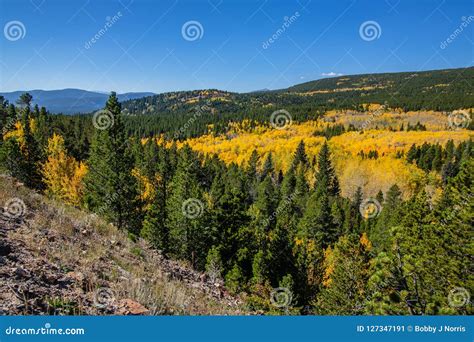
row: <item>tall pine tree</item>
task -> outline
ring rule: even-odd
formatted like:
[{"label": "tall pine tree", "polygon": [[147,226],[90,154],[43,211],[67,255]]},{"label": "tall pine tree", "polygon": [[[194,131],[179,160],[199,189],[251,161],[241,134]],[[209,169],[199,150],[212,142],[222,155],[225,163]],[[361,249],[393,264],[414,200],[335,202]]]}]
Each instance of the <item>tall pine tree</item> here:
[{"label": "tall pine tree", "polygon": [[92,210],[98,212],[122,229],[126,228],[134,234],[138,234],[141,226],[141,204],[138,197],[137,180],[132,174],[134,163],[124,126],[121,111],[121,106],[115,92],[112,92],[105,106],[105,115],[109,115],[112,125],[106,129],[96,129],[92,144],[88,163],[89,171],[85,179],[86,193],[86,204]]}]

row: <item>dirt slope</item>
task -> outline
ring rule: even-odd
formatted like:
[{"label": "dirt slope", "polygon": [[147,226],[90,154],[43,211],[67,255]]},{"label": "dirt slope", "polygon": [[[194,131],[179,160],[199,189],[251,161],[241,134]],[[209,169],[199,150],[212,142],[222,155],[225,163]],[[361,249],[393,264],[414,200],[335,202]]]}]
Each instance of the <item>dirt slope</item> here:
[{"label": "dirt slope", "polygon": [[206,275],[194,271],[175,261],[168,260],[152,249],[144,241],[132,242],[124,234],[94,215],[90,215],[73,208],[63,206],[23,187],[10,177],[1,176],[0,183],[0,315],[37,314],[238,314],[247,314],[242,309],[241,300],[228,294],[220,281],[211,281]]}]

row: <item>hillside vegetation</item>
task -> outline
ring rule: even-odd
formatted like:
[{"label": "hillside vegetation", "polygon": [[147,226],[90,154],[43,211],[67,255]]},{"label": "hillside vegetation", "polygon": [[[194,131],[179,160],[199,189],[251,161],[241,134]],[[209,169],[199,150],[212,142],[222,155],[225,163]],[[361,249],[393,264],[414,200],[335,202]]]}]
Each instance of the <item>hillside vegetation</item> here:
[{"label": "hillside vegetation", "polygon": [[5,315],[45,314],[54,315],[60,314],[91,315],[116,314],[181,314],[244,314],[240,300],[229,295],[221,284],[211,282],[205,275],[191,270],[182,264],[166,260],[143,240],[132,242],[125,233],[95,215],[86,213],[47,198],[27,189],[12,178],[0,176],[0,203],[11,203],[0,210],[0,314]]},{"label": "hillside vegetation", "polygon": [[[213,124],[215,132],[221,133],[225,131],[228,121],[240,121],[248,119],[262,123],[267,122],[272,112],[283,109],[291,113],[292,119],[297,122],[317,119],[329,110],[355,110],[361,112],[367,111],[366,104],[372,103],[383,104],[390,108],[400,108],[403,112],[414,111],[449,111],[474,107],[474,94],[472,88],[474,81],[474,67],[466,68],[429,71],[362,75],[352,75],[323,79],[305,83],[277,91],[268,91],[240,94],[217,90],[200,90],[160,94],[124,102],[123,107],[125,113],[130,116],[129,128],[136,134],[154,135],[163,133],[175,138],[176,133],[181,138],[197,136],[206,133],[208,124]],[[190,119],[194,124],[184,131],[179,131]]]}]

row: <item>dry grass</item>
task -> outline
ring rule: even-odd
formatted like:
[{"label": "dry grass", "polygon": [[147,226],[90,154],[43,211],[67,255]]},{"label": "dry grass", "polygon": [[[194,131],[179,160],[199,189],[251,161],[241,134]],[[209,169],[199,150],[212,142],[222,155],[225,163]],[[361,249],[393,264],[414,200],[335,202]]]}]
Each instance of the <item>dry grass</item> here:
[{"label": "dry grass", "polygon": [[[117,302],[123,299],[131,299],[143,305],[153,314],[200,314],[204,315],[217,314],[242,314],[241,308],[236,305],[231,306],[208,295],[201,288],[176,280],[169,279],[160,266],[160,259],[156,252],[150,249],[144,241],[133,242],[125,234],[95,215],[86,213],[75,208],[64,205],[25,188],[9,177],[0,177],[0,206],[4,206],[10,198],[20,198],[26,205],[26,225],[9,233],[11,237],[22,241],[35,256],[59,267],[64,273],[73,272],[78,279],[76,287],[92,302],[98,288],[109,288],[114,295],[113,301]],[[62,305],[63,299],[51,299],[59,300]]]}]

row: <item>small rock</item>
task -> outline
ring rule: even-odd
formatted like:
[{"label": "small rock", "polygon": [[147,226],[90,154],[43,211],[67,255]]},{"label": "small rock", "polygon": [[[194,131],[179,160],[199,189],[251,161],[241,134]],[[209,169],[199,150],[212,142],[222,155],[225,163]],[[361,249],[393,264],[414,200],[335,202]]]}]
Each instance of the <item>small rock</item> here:
[{"label": "small rock", "polygon": [[81,283],[83,282],[85,278],[83,273],[79,272],[68,272],[66,275],[66,277],[71,279],[79,283]]},{"label": "small rock", "polygon": [[50,273],[45,273],[43,276],[44,280],[49,284],[56,284],[58,282],[58,278],[59,278],[56,274]]},{"label": "small rock", "polygon": [[139,303],[136,302],[131,299],[121,299],[118,305],[118,309],[117,314],[120,315],[145,315],[149,314],[149,310]]},{"label": "small rock", "polygon": [[11,248],[6,242],[2,241],[0,241],[0,256],[6,256],[10,254],[11,252]]},{"label": "small rock", "polygon": [[30,275],[28,271],[20,267],[16,267],[18,268],[15,268],[14,272],[17,276],[25,278],[28,278]]}]

